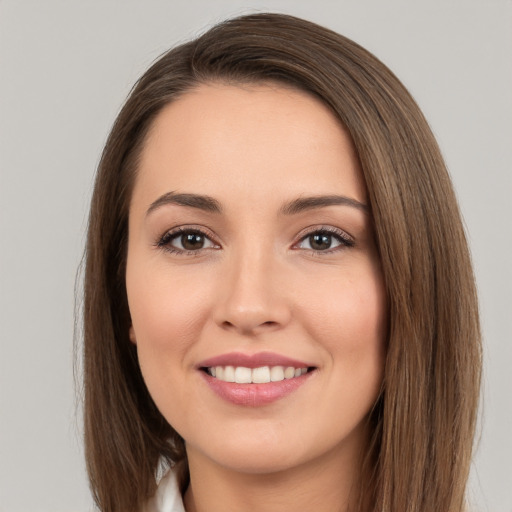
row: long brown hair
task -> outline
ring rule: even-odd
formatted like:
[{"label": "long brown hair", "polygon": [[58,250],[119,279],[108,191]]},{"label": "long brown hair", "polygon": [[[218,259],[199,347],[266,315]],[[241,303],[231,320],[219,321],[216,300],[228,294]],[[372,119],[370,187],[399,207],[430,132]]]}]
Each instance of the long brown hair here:
[{"label": "long brown hair", "polygon": [[257,14],[225,21],[195,40],[175,48],[162,56],[138,81],[113,126],[98,169],[89,220],[84,287],[84,345],[85,441],[87,464],[93,496],[102,512],[137,512],[156,489],[155,476],[160,460],[179,467],[186,479],[186,457],[183,440],[164,419],[150,397],[140,373],[135,347],[129,341],[130,316],[126,299],[125,272],[129,204],[139,156],[151,124],[163,107],[199,84],[217,81],[236,83],[275,81],[307,91],[324,102],[347,128],[357,150],[365,178],[389,304],[389,327],[383,391],[370,415],[371,438],[363,468],[362,493],[371,497],[371,511],[462,511],[471,456],[479,390],[481,358],[477,300],[469,253],[454,192],[438,146],[419,108],[402,84],[378,59],[352,41],[318,25],[286,15]]}]

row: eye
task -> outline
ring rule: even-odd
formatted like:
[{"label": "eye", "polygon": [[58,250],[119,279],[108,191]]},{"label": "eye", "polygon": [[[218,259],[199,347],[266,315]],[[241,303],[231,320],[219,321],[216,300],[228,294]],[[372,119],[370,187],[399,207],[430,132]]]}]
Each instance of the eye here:
[{"label": "eye", "polygon": [[219,246],[212,241],[205,233],[197,229],[186,229],[180,228],[177,230],[171,231],[165,234],[157,243],[158,247],[164,248],[170,252],[175,253],[185,253],[183,254],[197,252],[203,249],[207,249],[218,248]]},{"label": "eye", "polygon": [[354,244],[354,240],[341,230],[333,228],[328,229],[324,228],[309,233],[300,240],[296,247],[302,249],[318,252],[329,252],[346,247],[352,247]]}]

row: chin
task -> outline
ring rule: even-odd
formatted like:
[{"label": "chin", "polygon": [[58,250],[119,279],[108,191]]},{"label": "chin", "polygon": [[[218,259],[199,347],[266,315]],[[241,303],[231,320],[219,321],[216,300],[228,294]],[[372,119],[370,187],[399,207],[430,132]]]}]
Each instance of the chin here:
[{"label": "chin", "polygon": [[256,474],[274,473],[288,469],[302,462],[303,454],[296,448],[302,443],[297,443],[293,434],[273,429],[268,428],[248,429],[241,428],[236,432],[223,431],[216,434],[211,431],[208,440],[202,439],[190,439],[186,444],[189,461],[193,458],[207,459],[214,464],[229,470],[241,473]]},{"label": "chin", "polygon": [[[206,458],[215,465],[229,471],[245,474],[259,475],[286,472],[310,464],[314,464],[335,457],[353,454],[349,447],[354,445],[354,437],[358,437],[359,428],[347,429],[346,435],[341,432],[317,432],[295,431],[289,428],[264,428],[260,425],[258,429],[242,429],[246,432],[232,432],[228,435],[210,436],[208,444],[202,440],[196,446],[187,443],[187,451],[190,456],[199,455],[200,460]],[[360,449],[360,443],[356,441],[357,445]]]},{"label": "chin", "polygon": [[301,465],[304,461],[300,455],[296,453],[291,453],[287,450],[261,449],[241,449],[238,447],[228,447],[224,446],[221,454],[211,454],[210,456],[214,462],[228,470],[243,474],[259,475],[277,473],[286,471]]}]

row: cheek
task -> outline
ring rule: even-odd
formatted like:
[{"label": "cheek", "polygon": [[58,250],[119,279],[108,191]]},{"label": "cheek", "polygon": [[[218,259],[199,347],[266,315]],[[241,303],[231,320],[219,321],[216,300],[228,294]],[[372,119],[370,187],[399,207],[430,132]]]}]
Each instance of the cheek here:
[{"label": "cheek", "polygon": [[302,314],[306,320],[307,328],[312,338],[326,351],[333,368],[338,371],[333,373],[334,377],[340,380],[340,389],[363,390],[370,395],[380,388],[385,360],[387,325],[387,302],[382,279],[379,273],[372,267],[352,276],[346,276],[330,282],[330,286],[321,293],[317,292],[312,296],[311,301],[304,304]]},{"label": "cheek", "polygon": [[367,272],[361,279],[341,279],[334,283],[329,294],[324,294],[321,308],[317,306],[308,318],[310,333],[324,352],[328,361],[323,377],[324,381],[323,392],[316,400],[317,411],[324,411],[325,415],[318,414],[318,427],[326,440],[331,439],[346,438],[352,432],[359,432],[358,427],[362,425],[377,399],[381,389],[385,363],[387,311],[384,289],[380,277]]},{"label": "cheek", "polygon": [[160,266],[151,267],[146,264],[146,269],[142,271],[143,266],[134,259],[128,261],[126,279],[128,300],[132,322],[133,340],[136,345],[140,369],[147,387],[155,403],[169,423],[174,425],[176,420],[176,411],[181,411],[178,419],[186,415],[186,404],[190,402],[192,389],[184,383],[183,377],[188,374],[192,366],[190,359],[190,351],[199,338],[207,318],[207,313],[212,300],[209,288],[200,285],[185,272],[172,272]]},{"label": "cheek", "polygon": [[159,266],[141,271],[142,266],[135,261],[128,262],[126,280],[128,299],[134,337],[138,352],[141,369],[145,377],[166,374],[169,366],[175,367],[187,364],[186,358],[187,352],[197,340],[207,318],[211,295],[207,287],[201,286],[185,272],[175,273]]},{"label": "cheek", "polygon": [[361,348],[365,345],[381,345],[386,333],[387,313],[385,293],[381,277],[377,272],[361,272],[361,275],[345,277],[335,280],[330,279],[330,285],[312,295],[312,301],[305,306],[303,314],[309,316],[311,325],[315,325],[322,337],[333,342],[333,349],[339,346],[338,339],[343,341],[347,349],[356,349]]}]

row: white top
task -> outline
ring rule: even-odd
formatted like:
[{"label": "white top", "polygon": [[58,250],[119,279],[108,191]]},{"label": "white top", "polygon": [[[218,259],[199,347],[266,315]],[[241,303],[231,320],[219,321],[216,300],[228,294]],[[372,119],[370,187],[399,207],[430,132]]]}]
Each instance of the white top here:
[{"label": "white top", "polygon": [[185,512],[185,510],[175,474],[171,469],[161,478],[156,493],[147,503],[144,512]]}]

